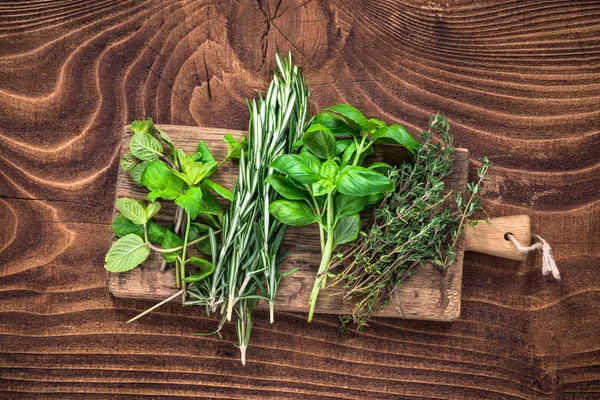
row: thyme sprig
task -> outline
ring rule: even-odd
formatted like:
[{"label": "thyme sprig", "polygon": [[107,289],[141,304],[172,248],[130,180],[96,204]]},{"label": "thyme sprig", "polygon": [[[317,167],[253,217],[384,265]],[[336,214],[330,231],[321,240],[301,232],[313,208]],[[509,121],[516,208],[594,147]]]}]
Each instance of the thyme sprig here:
[{"label": "thyme sprig", "polygon": [[456,245],[468,219],[480,206],[479,194],[481,185],[491,164],[486,158],[482,159],[482,166],[478,171],[479,181],[467,185],[467,201],[463,200],[462,192],[453,193],[446,191],[443,179],[451,173],[454,149],[448,121],[443,115],[437,114],[430,118],[428,130],[421,133],[422,144],[419,148],[414,163],[405,163],[391,170],[388,176],[397,189],[392,193],[388,193],[377,208],[366,232],[362,232],[359,239],[333,259],[331,267],[344,266],[331,285],[343,284],[343,300],[355,302],[352,315],[341,317],[343,331],[351,320],[360,329],[367,325],[369,319],[387,304],[397,288],[414,273],[419,265],[430,262],[442,270],[448,268],[456,259]]}]

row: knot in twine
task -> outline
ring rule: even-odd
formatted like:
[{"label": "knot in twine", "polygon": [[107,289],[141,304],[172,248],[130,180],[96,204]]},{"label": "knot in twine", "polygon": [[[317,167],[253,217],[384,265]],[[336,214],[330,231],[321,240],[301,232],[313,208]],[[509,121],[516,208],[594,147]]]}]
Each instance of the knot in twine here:
[{"label": "knot in twine", "polygon": [[551,247],[549,243],[537,234],[532,234],[532,236],[537,242],[528,247],[525,247],[520,244],[511,233],[507,233],[505,237],[512,242],[520,253],[526,254],[540,248],[542,252],[542,271],[543,275],[547,275],[551,272],[555,279],[560,280],[561,276],[553,256]]}]

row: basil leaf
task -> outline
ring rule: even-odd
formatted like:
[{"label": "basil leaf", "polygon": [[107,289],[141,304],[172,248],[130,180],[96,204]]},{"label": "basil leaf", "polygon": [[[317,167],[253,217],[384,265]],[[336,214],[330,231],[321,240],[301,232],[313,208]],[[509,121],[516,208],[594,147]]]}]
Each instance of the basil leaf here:
[{"label": "basil leaf", "polygon": [[346,150],[350,144],[354,144],[354,140],[350,138],[339,140],[336,143],[335,151],[335,155],[338,155]]},{"label": "basil leaf", "polygon": [[388,172],[394,168],[391,165],[384,162],[376,162],[372,164],[367,168],[378,172],[379,172],[385,175],[387,175]]},{"label": "basil leaf", "polygon": [[234,201],[234,197],[233,195],[229,190],[222,186],[214,182],[207,179],[202,184],[206,186],[213,190],[222,197],[230,201]]},{"label": "basil leaf", "polygon": [[133,135],[130,142],[130,150],[133,155],[140,160],[149,161],[155,160],[158,156],[162,154],[163,150],[161,143],[154,137],[144,133],[138,132]]},{"label": "basil leaf", "polygon": [[278,200],[269,204],[269,212],[281,222],[290,226],[302,226],[311,224],[319,220],[318,218],[313,212],[308,205],[300,201]]},{"label": "basil leaf", "polygon": [[141,133],[145,134],[150,135],[152,134],[153,124],[152,118],[148,118],[147,120],[136,120],[131,123],[131,130],[135,133]]},{"label": "basil leaf", "polygon": [[360,219],[359,214],[355,214],[350,216],[346,216],[340,219],[337,223],[334,229],[334,241],[337,245],[347,243],[355,240],[360,232]]},{"label": "basil leaf", "polygon": [[276,158],[270,165],[270,167],[281,173],[286,174],[291,178],[303,184],[310,184],[317,181],[319,179],[317,173],[313,171],[310,165],[310,161],[305,160],[301,155],[295,155],[285,154]]},{"label": "basil leaf", "polygon": [[325,109],[331,111],[332,111],[343,116],[349,124],[355,128],[359,128],[362,132],[368,132],[369,127],[367,119],[364,116],[359,110],[352,106],[348,104],[339,104]]},{"label": "basil leaf", "polygon": [[201,188],[197,187],[193,187],[186,190],[184,194],[179,195],[175,200],[175,203],[186,211],[192,220],[195,219],[200,211],[200,205],[202,201],[203,194]]},{"label": "basil leaf", "polygon": [[353,140],[344,151],[343,156],[342,154],[341,166],[343,167],[347,165],[351,160],[356,152],[356,144]]},{"label": "basil leaf", "polygon": [[150,252],[150,248],[145,244],[143,239],[134,234],[129,234],[117,240],[110,248],[105,257],[105,269],[111,272],[123,272],[128,271],[136,267],[145,261]]},{"label": "basil leaf", "polygon": [[116,206],[123,216],[131,221],[135,224],[144,224],[148,221],[145,208],[138,202],[132,199],[128,198],[120,198],[116,200]]},{"label": "basil leaf", "polygon": [[329,159],[335,156],[336,145],[336,141],[335,137],[328,128],[320,124],[312,124],[306,132],[304,132],[302,139],[304,146],[310,150],[313,154],[322,159]]},{"label": "basil leaf", "polygon": [[416,139],[407,132],[405,128],[398,124],[394,124],[387,127],[383,127],[377,130],[372,136],[372,140],[382,143],[403,145],[413,156],[416,155],[416,150],[419,148],[420,144]]},{"label": "basil leaf", "polygon": [[374,118],[370,118],[367,122],[368,123],[369,131],[370,132],[376,131],[378,129],[386,126],[388,125],[384,122],[380,120]]},{"label": "basil leaf", "polygon": [[199,273],[188,276],[183,278],[184,281],[188,283],[195,283],[199,282],[214,272],[215,266],[210,262],[204,259],[197,257],[191,257],[185,262],[190,262],[199,268]]},{"label": "basil leaf", "polygon": [[361,211],[367,206],[367,196],[352,196],[339,193],[334,197],[335,211],[335,215],[339,218],[359,213]]},{"label": "basil leaf", "polygon": [[122,170],[129,171],[133,169],[139,162],[139,160],[131,154],[129,153],[128,153],[124,155],[123,156],[120,161],[120,166]]},{"label": "basil leaf", "polygon": [[336,188],[335,181],[330,179],[320,179],[320,180],[314,183],[313,183],[312,187],[313,195],[315,196],[319,196],[333,192]]},{"label": "basil leaf", "polygon": [[337,189],[340,193],[355,196],[362,196],[366,194],[389,192],[394,190],[394,184],[386,177],[380,173],[363,167],[346,167],[340,174],[336,182]]},{"label": "basil leaf", "polygon": [[320,159],[310,151],[307,147],[303,147],[299,155],[301,156],[310,167],[314,173],[318,175],[320,171],[320,168],[322,163]]},{"label": "basil leaf", "polygon": [[[167,230],[163,236],[162,247],[164,249],[170,249],[179,247],[183,245],[183,241],[180,237],[170,230]],[[176,260],[178,255],[182,250],[177,251],[168,253],[161,253],[162,257],[168,262],[172,262]]]},{"label": "basil leaf", "polygon": [[325,126],[337,137],[355,136],[357,134],[356,130],[349,125],[344,118],[332,113],[328,112],[321,112],[314,117],[313,123],[321,124]]},{"label": "basil leaf", "polygon": [[366,205],[365,208],[367,208],[378,204],[382,201],[384,197],[383,193],[378,193],[376,194],[372,194],[365,196],[366,201]]},{"label": "basil leaf", "polygon": [[336,179],[339,172],[339,167],[336,162],[332,160],[328,160],[322,165],[319,171],[319,174],[320,178],[325,179],[329,179],[335,182]]},{"label": "basil leaf", "polygon": [[285,178],[281,176],[271,174],[265,179],[265,183],[270,184],[276,192],[285,198],[291,200],[302,200],[306,199],[306,195],[302,191],[297,188],[289,181]]}]

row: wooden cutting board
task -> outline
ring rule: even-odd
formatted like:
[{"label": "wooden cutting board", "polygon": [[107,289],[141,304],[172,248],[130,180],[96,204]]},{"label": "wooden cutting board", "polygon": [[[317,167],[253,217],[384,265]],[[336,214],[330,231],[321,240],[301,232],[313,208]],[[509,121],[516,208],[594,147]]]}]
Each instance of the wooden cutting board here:
[{"label": "wooden cutting board", "polygon": [[[457,255],[455,262],[443,273],[432,265],[424,265],[396,291],[394,298],[387,307],[379,312],[377,316],[444,321],[450,321],[459,318],[464,250],[471,250],[518,260],[525,259],[503,236],[510,230],[520,242],[528,245],[530,239],[529,216],[493,218],[490,223],[480,222],[475,229],[467,227],[456,251]],[[290,254],[281,266],[283,271],[298,268],[296,272],[282,279],[276,298],[276,310],[285,311],[308,312],[308,300],[320,259],[319,235],[317,226],[289,227],[281,251],[289,250]],[[159,254],[153,252],[143,265],[129,272],[120,274],[108,273],[107,284],[109,291],[116,297],[149,300],[163,300],[177,292],[174,269],[169,265],[164,273],[160,271],[161,258]],[[214,128],[159,125],[171,138],[176,145],[187,153],[195,151],[199,140],[205,140],[217,160],[225,157],[228,147],[222,140],[224,133],[230,133],[238,139],[247,132]],[[445,181],[448,190],[465,192],[467,182],[469,155],[467,149],[456,149],[452,173]],[[351,305],[342,304],[338,288],[329,288],[321,292],[315,313],[342,314],[351,312]],[[143,198],[146,193],[145,189],[134,184],[127,171],[119,169],[116,187],[116,198],[122,197]],[[380,146],[372,156],[373,161],[380,160],[396,164],[409,156],[403,148],[392,146]],[[211,179],[231,189],[237,174],[237,161],[225,163]],[[165,200],[157,222],[167,227],[173,223],[175,207]],[[130,127],[125,126],[121,154],[129,153]],[[113,218],[119,214],[115,207]],[[259,303],[259,308],[269,305]],[[117,239],[113,233],[112,242]]]}]

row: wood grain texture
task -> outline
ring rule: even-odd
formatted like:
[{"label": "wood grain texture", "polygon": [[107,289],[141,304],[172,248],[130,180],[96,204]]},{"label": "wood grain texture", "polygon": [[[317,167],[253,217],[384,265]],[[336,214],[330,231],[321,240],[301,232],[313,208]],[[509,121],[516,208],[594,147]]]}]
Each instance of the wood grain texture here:
[{"label": "wood grain texture", "polygon": [[[461,240],[456,247],[456,261],[443,273],[430,263],[420,267],[407,283],[397,290],[387,306],[377,314],[383,317],[451,321],[459,317],[462,285],[462,263],[465,247]],[[314,225],[303,227],[289,227],[282,243],[282,251],[290,253],[281,266],[281,272],[297,271],[280,282],[276,298],[277,310],[307,313],[310,293],[320,263],[320,248],[318,227]],[[107,273],[107,288],[116,297],[149,300],[164,300],[178,292],[173,264],[164,272],[160,271],[162,256],[153,251],[141,267],[122,274]],[[227,154],[227,145],[223,140],[223,134],[230,133],[239,141],[247,132],[215,128],[160,125],[160,129],[167,133],[177,147],[189,154],[195,152],[199,141],[204,139],[217,160],[224,159]],[[455,149],[451,175],[444,181],[448,191],[465,193],[468,173],[468,151],[464,149]],[[316,313],[335,314],[351,314],[353,308],[351,303],[343,303],[340,294],[342,287],[323,289],[315,308]],[[409,152],[398,146],[375,146],[373,154],[367,159],[367,163],[383,161],[396,166],[410,158]],[[144,198],[147,192],[143,187],[135,185],[129,173],[119,168],[117,176],[115,197]],[[233,161],[223,165],[210,179],[231,189],[238,174],[237,163]],[[172,225],[176,209],[172,203],[164,202],[165,207],[157,217],[157,221],[164,226]],[[132,130],[126,125],[123,134],[121,155],[128,153]],[[529,228],[529,217],[525,216],[526,222],[523,227],[519,225],[510,228],[518,233]],[[531,234],[519,235],[515,236],[519,240],[529,240]],[[268,309],[268,302],[259,301],[258,308]],[[473,240],[477,249],[486,248],[480,241]],[[513,246],[511,256],[523,258]],[[492,246],[496,244],[489,235],[485,235]],[[115,205],[113,218],[120,213]],[[192,248],[190,254],[200,255]],[[113,234],[112,239],[113,244],[118,238]],[[368,220],[370,215],[365,214],[363,219]],[[490,249],[493,254],[498,249]],[[501,242],[505,242],[500,234]]]},{"label": "wood grain texture", "polygon": [[[600,149],[599,112],[600,96],[600,5],[596,0],[410,1],[299,0],[263,1],[28,1],[9,0],[0,3],[0,324],[0,399],[270,398],[285,399],[600,399]],[[312,89],[312,111],[339,102],[351,102],[371,116],[403,124],[413,133],[424,127],[429,113],[441,110],[450,120],[457,146],[469,148],[473,161],[486,154],[495,164],[484,192],[484,209],[489,216],[524,214],[531,216],[532,230],[551,242],[563,279],[560,283],[541,277],[539,254],[523,263],[470,253],[465,256],[461,319],[451,323],[376,319],[365,332],[336,335],[337,318],[320,314],[309,326],[301,314],[282,313],[271,326],[265,313],[257,312],[247,366],[241,367],[234,347],[235,329],[226,326],[222,337],[194,338],[190,333],[211,331],[216,322],[197,309],[171,305],[131,326],[123,323],[146,307],[144,302],[112,298],[105,288],[103,258],[108,246],[121,127],[135,118],[151,116],[160,123],[247,129],[246,98],[266,88],[276,49],[292,50]]]}]

